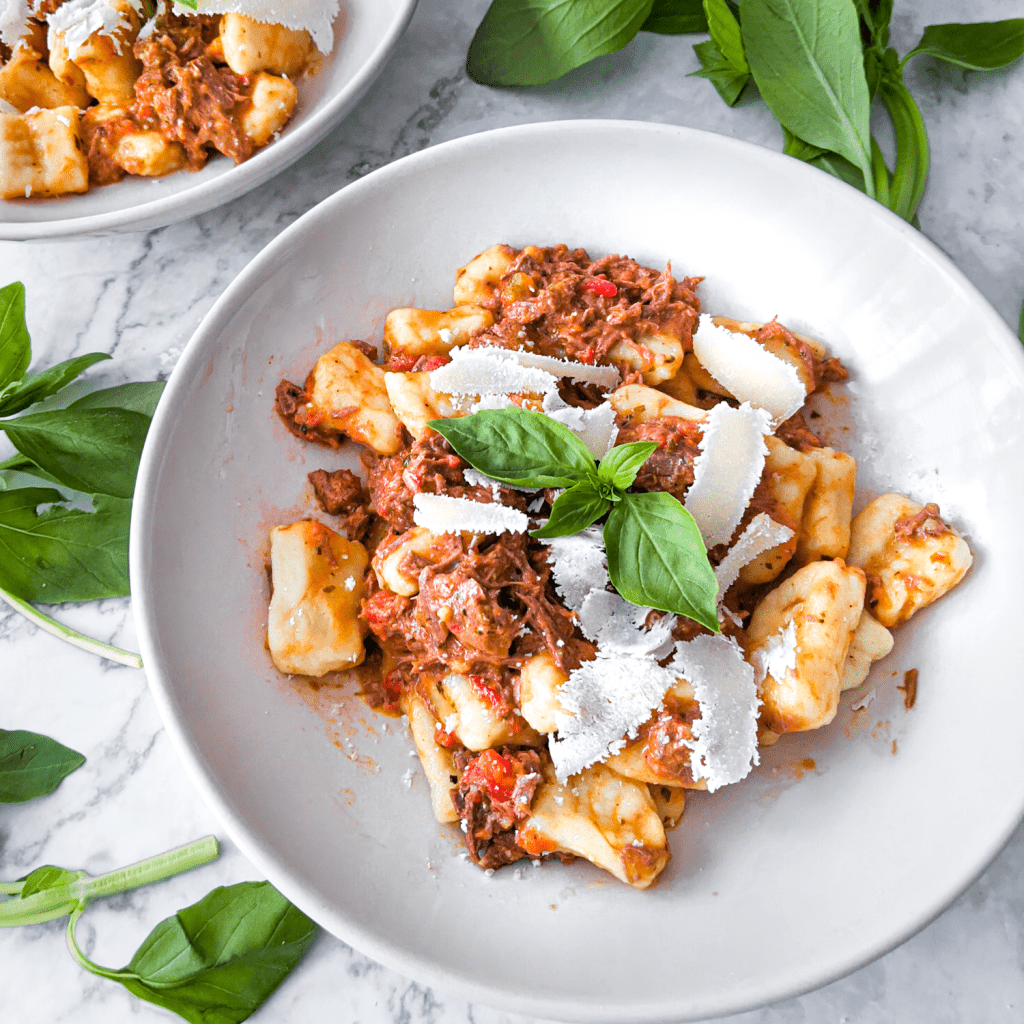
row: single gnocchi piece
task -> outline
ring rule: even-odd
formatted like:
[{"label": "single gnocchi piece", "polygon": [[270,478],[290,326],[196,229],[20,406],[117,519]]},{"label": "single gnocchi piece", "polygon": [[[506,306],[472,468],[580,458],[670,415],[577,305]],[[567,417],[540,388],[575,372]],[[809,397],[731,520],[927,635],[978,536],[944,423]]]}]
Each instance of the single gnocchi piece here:
[{"label": "single gnocchi piece", "polygon": [[[475,751],[512,744],[526,744],[540,739],[534,731],[526,727],[517,717],[509,718],[498,714],[483,694],[480,687],[468,676],[457,673],[449,673],[442,681],[440,689],[455,710],[455,723],[443,723],[446,731],[454,734],[467,749]],[[454,728],[449,728],[449,724],[454,724]]]},{"label": "single gnocchi piece", "polygon": [[519,684],[519,702],[522,714],[526,721],[540,733],[549,734],[557,731],[556,714],[563,710],[559,698],[559,690],[568,680],[568,676],[558,668],[550,652],[544,651],[531,657],[521,668]]},{"label": "single gnocchi piece", "polygon": [[627,424],[646,423],[662,417],[676,417],[696,421],[703,421],[707,414],[705,410],[688,404],[652,387],[644,385],[631,384],[619,387],[608,395],[607,399]]},{"label": "single gnocchi piece", "polygon": [[270,551],[273,592],[268,613],[268,644],[274,664],[283,673],[320,676],[327,672],[356,666],[363,661],[365,625],[358,615],[368,558],[365,548],[357,542],[347,540],[317,521],[307,520],[270,530]]},{"label": "single gnocchi piece", "polygon": [[471,304],[493,309],[499,301],[501,279],[511,266],[517,255],[517,251],[508,245],[496,244],[487,249],[457,271],[455,285],[453,291],[453,304],[458,305]]},{"label": "single gnocchi piece", "polygon": [[914,613],[944,595],[962,579],[973,561],[969,547],[960,535],[941,518],[938,507],[934,504],[922,505],[902,495],[889,493],[876,498],[865,507],[853,521],[848,561],[862,568],[868,577],[867,607],[882,625],[892,629],[907,621]]},{"label": "single gnocchi piece", "polygon": [[872,664],[884,657],[890,652],[894,644],[893,635],[866,610],[863,610],[847,654],[841,684],[842,691],[858,687],[866,680]]},{"label": "single gnocchi piece", "polygon": [[232,12],[223,15],[220,25],[220,43],[225,61],[235,74],[248,76],[261,72],[270,72],[274,75],[298,76],[305,70],[317,51],[308,31],[288,29],[282,25],[262,22],[242,14]]},{"label": "single gnocchi piece", "polygon": [[183,169],[186,165],[185,149],[178,143],[166,140],[157,130],[140,130],[128,134],[119,139],[113,151],[113,160],[128,173],[134,175],[152,177],[160,176]]},{"label": "single gnocchi piece", "polygon": [[392,456],[401,448],[401,425],[388,397],[384,371],[356,347],[346,342],[341,342],[317,360],[307,385],[311,408],[307,423],[322,424],[368,446],[379,454]]},{"label": "single gnocchi piece", "polygon": [[535,791],[529,818],[517,828],[516,843],[533,856],[549,852],[563,852],[580,855],[636,889],[646,889],[653,883],[670,858],[661,817],[647,785],[624,778],[602,764],[597,764],[569,778],[564,786],[557,781],[552,766],[544,764],[544,780]]},{"label": "single gnocchi piece", "polygon": [[656,333],[641,337],[635,341],[619,341],[608,350],[608,356],[613,362],[634,372],[639,372],[645,384],[652,386],[660,384],[676,375],[683,367],[684,354],[682,340],[671,335]]},{"label": "single gnocchi piece", "polygon": [[416,595],[419,590],[418,575],[412,576],[402,569],[402,564],[406,557],[412,554],[420,556],[428,560],[433,549],[438,543],[439,538],[424,527],[415,527],[403,534],[398,543],[385,549],[378,548],[373,555],[372,566],[380,585],[397,594],[408,597]]},{"label": "single gnocchi piece", "polygon": [[452,753],[436,740],[437,723],[420,694],[414,690],[406,689],[400,700],[401,707],[408,719],[415,746],[429,786],[432,809],[436,820],[443,823],[458,821],[458,814],[453,803],[451,794],[458,784],[458,775]]},{"label": "single gnocchi piece", "polygon": [[15,48],[10,60],[0,68],[0,97],[22,113],[36,107],[50,109],[67,106],[86,107],[90,101],[81,72],[69,82],[56,76],[43,56],[45,43],[37,48],[26,43]]},{"label": "single gnocchi piece", "polygon": [[487,310],[474,304],[463,304],[446,311],[438,311],[414,308],[399,308],[391,311],[386,318],[384,328],[385,351],[393,355],[397,353],[412,357],[445,355],[454,347],[464,345],[470,338],[493,325],[495,317]]},{"label": "single gnocchi piece", "polygon": [[813,562],[803,567],[768,594],[754,610],[747,632],[747,656],[753,666],[763,704],[762,721],[767,729],[777,734],[815,729],[830,723],[837,709],[847,655],[862,613],[865,585],[864,572],[837,560]]},{"label": "single gnocchi piece", "polygon": [[794,564],[801,565],[825,558],[846,558],[849,548],[857,465],[855,459],[844,453],[826,447],[809,450],[805,455],[815,463],[817,475],[806,497],[797,536]]},{"label": "single gnocchi piece", "polygon": [[436,391],[430,386],[430,372],[387,372],[383,374],[387,396],[394,413],[408,431],[417,439],[421,439],[428,429],[427,424],[433,419],[450,418],[461,414],[461,407],[453,397]]},{"label": "single gnocchi piece", "polygon": [[240,116],[241,129],[257,148],[267,145],[275,134],[283,128],[293,113],[297,100],[297,90],[294,84],[286,78],[259,72],[255,77],[250,98]]},{"label": "single gnocchi piece", "polygon": [[713,403],[699,396],[697,387],[685,369],[685,356],[684,359],[684,366],[673,376],[659,383],[657,389],[670,397],[692,408],[702,408]]},{"label": "single gnocchi piece", "polygon": [[764,552],[746,564],[737,575],[741,590],[769,582],[778,577],[789,562],[797,548],[799,525],[803,519],[806,500],[818,475],[818,463],[809,455],[796,451],[774,436],[765,436],[765,442],[768,449],[763,476],[767,483],[768,492],[775,505],[771,518],[795,530],[790,539]]},{"label": "single gnocchi piece", "polygon": [[72,105],[25,114],[0,114],[0,196],[5,199],[36,196],[51,196],[85,192],[88,187],[88,166],[79,137],[79,109]]}]

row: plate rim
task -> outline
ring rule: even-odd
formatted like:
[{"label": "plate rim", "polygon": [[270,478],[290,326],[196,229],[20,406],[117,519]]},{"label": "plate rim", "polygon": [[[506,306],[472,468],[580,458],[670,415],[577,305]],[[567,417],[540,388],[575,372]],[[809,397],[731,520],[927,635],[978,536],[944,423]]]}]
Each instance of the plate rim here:
[{"label": "plate rim", "polygon": [[199,363],[206,338],[214,342],[233,315],[237,297],[244,298],[252,284],[273,271],[277,257],[320,218],[330,217],[337,204],[358,203],[359,196],[393,175],[400,176],[417,167],[456,158],[462,149],[488,144],[497,137],[536,133],[558,136],[566,132],[637,131],[703,140],[773,163],[788,161],[787,170],[860,204],[868,215],[886,220],[941,272],[952,277],[984,314],[1002,352],[1016,368],[1024,383],[1024,348],[991,303],[937,245],[898,216],[845,183],[781,153],[737,138],[685,126],[624,119],[564,119],[531,121],[462,136],[400,158],[339,189],[295,220],[253,257],[211,307],[188,342],[168,382],[166,400],[157,409],[139,468],[140,498],[135,501],[131,521],[130,566],[132,579],[142,581],[132,603],[144,663],[156,667],[147,677],[164,724],[183,763],[209,807],[244,854],[293,901],[318,921],[331,920],[327,930],[378,962],[420,982],[505,1011],[554,1019],[613,1024],[620,1021],[657,1022],[695,1021],[760,1008],[822,987],[884,956],[935,920],[987,870],[1024,818],[1024,800],[1006,821],[971,874],[937,897],[895,934],[810,979],[791,979],[754,998],[728,1001],[723,998],[688,1010],[661,1000],[606,1006],[529,995],[462,977],[393,945],[358,925],[340,920],[337,911],[327,906],[313,907],[301,882],[269,853],[203,772],[204,761],[177,720],[171,690],[155,676],[160,672],[159,651],[146,592],[148,553],[143,537],[143,521],[148,517],[153,478],[158,474],[161,455],[157,440],[171,414],[174,398],[190,377],[189,366]]},{"label": "plate rim", "polygon": [[302,122],[275,144],[263,148],[246,162],[227,169],[218,176],[177,192],[122,209],[76,217],[39,221],[14,221],[3,219],[4,200],[0,200],[0,241],[42,241],[117,234],[133,231],[148,231],[202,215],[231,202],[286,170],[305,155],[336,127],[341,120],[353,110],[382,71],[411,20],[419,0],[399,0],[396,15],[388,29],[368,57],[337,95],[307,121]]}]

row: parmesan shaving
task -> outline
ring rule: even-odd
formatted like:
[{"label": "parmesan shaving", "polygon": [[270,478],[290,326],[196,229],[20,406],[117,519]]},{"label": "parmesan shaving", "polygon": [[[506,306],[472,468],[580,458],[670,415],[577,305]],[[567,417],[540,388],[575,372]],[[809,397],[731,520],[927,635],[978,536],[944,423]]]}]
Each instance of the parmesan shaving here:
[{"label": "parmesan shaving", "polygon": [[759,760],[757,745],[757,724],[759,701],[753,668],[745,661],[742,651],[736,642],[723,636],[702,635],[676,646],[676,653],[669,667],[671,672],[682,676],[690,683],[701,711],[701,717],[694,722],[691,763],[694,780],[706,779],[708,792],[742,780]]},{"label": "parmesan shaving", "polygon": [[768,411],[777,424],[787,420],[802,406],[807,396],[806,389],[793,364],[774,355],[748,335],[731,331],[715,323],[709,314],[701,314],[697,330],[693,333],[693,352],[703,367],[737,399]]},{"label": "parmesan shaving", "polygon": [[793,537],[793,530],[772,520],[766,513],[760,513],[754,517],[714,571],[719,585],[719,600],[723,599],[743,568],[762,553],[788,541]]},{"label": "parmesan shaving", "polygon": [[608,389],[616,387],[621,382],[621,375],[615,366],[594,365],[521,351],[515,351],[514,355],[521,365],[541,369],[559,378],[567,378],[580,383],[590,383]]},{"label": "parmesan shaving", "polygon": [[122,53],[122,41],[117,32],[130,30],[131,26],[125,14],[107,0],[65,0],[61,7],[47,16],[48,31],[47,44],[51,50],[55,48],[57,36],[62,36],[67,49],[69,59],[74,59],[88,39],[95,34],[105,35],[111,39],[118,54]]},{"label": "parmesan shaving", "polygon": [[618,429],[615,423],[616,410],[610,403],[604,402],[592,409],[585,409],[568,405],[558,396],[557,392],[549,392],[543,399],[543,411],[550,418],[561,423],[578,435],[592,456],[598,461],[608,454],[617,439]]},{"label": "parmesan shaving", "polygon": [[32,11],[27,0],[0,0],[0,39],[9,47],[14,50],[27,33],[28,29],[27,23]]},{"label": "parmesan shaving", "polygon": [[672,630],[677,620],[674,615],[663,615],[649,631],[643,625],[652,609],[632,604],[615,592],[594,588],[584,599],[579,612],[580,627],[584,634],[597,643],[600,651],[606,654],[626,654],[638,656],[656,656],[667,652],[672,639]]},{"label": "parmesan shaving", "polygon": [[707,417],[700,444],[700,453],[694,462],[694,480],[687,493],[685,507],[694,518],[707,549],[729,542],[744,513],[763,472],[767,449],[762,435],[771,432],[770,414],[745,403],[736,410],[723,402],[714,406]]},{"label": "parmesan shaving", "polygon": [[414,512],[414,523],[436,534],[467,532],[482,534],[523,533],[528,529],[529,521],[526,514],[498,503],[485,503],[443,495],[419,493],[413,496]]},{"label": "parmesan shaving", "polygon": [[635,737],[639,727],[661,703],[667,690],[675,681],[674,673],[661,667],[652,658],[625,654],[606,654],[600,651],[595,660],[585,662],[571,672],[568,680],[559,691],[559,708],[554,715],[558,735],[550,738],[549,748],[558,781],[564,785],[570,776],[622,749],[628,737]]},{"label": "parmesan shaving", "polygon": [[778,682],[783,682],[791,672],[795,676],[797,650],[795,621],[790,620],[786,627],[782,628],[761,648],[754,652],[753,659],[757,685],[760,687],[769,675]]},{"label": "parmesan shaving", "polygon": [[557,378],[541,369],[524,367],[514,358],[515,354],[506,350],[491,348],[468,349],[458,346],[450,351],[452,361],[430,372],[430,386],[435,391],[447,394],[480,396],[487,395],[509,395],[523,392],[544,394],[556,388]]},{"label": "parmesan shaving", "polygon": [[576,534],[548,539],[549,555],[556,591],[567,608],[577,613],[581,611],[585,599],[593,589],[603,590],[609,582],[606,560],[606,552],[602,542],[600,528],[590,527]]},{"label": "parmesan shaving", "polygon": [[197,14],[216,14],[239,13],[261,22],[284,25],[288,29],[308,31],[318,49],[325,54],[330,52],[335,44],[332,26],[339,12],[339,0],[198,0]]}]

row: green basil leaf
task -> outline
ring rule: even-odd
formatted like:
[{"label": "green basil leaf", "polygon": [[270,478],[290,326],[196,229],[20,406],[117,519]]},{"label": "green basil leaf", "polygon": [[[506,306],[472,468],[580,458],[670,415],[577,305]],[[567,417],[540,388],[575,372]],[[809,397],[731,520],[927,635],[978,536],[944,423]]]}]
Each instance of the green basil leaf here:
[{"label": "green basil leaf", "polygon": [[118,408],[152,417],[165,386],[165,382],[159,381],[131,382],[89,393],[71,404],[68,408],[78,410],[108,408]]},{"label": "green basil leaf", "polygon": [[1007,66],[1024,55],[1024,17],[995,22],[962,24],[952,23],[927,26],[918,44],[902,59],[903,66],[915,55],[925,54],[971,70],[991,70]]},{"label": "green basil leaf", "polygon": [[85,763],[84,756],[45,736],[22,730],[10,731],[0,729],[0,803],[21,803],[53,792],[64,778]]},{"label": "green basil leaf", "polygon": [[184,7],[186,7],[192,10],[198,10],[197,0],[175,0],[175,2]]},{"label": "green basil leaf", "polygon": [[807,162],[856,188],[862,192],[866,192],[863,174],[861,170],[842,157],[834,153],[826,152],[819,156],[808,160]]},{"label": "green basil leaf", "polygon": [[891,185],[891,208],[908,222],[913,220],[924,192],[929,168],[929,144],[926,129],[917,104],[900,78],[886,75],[880,84],[880,94],[889,112],[894,128],[897,147],[897,157]]},{"label": "green basil leaf", "polygon": [[539,529],[531,532],[531,536],[539,539],[574,534],[588,527],[608,511],[612,503],[599,492],[591,481],[587,480],[575,485],[558,496],[552,506],[550,516],[547,523]]},{"label": "green basil leaf", "polygon": [[739,23],[725,0],[703,0],[704,8],[711,37],[722,57],[737,71],[749,73],[750,69],[746,57]]},{"label": "green basil leaf", "polygon": [[806,162],[810,162],[829,152],[819,147],[810,145],[791,132],[783,125],[784,143],[783,152],[787,155]]},{"label": "green basil leaf", "polygon": [[123,409],[68,409],[32,414],[0,423],[15,448],[64,485],[89,493],[99,493],[127,499],[132,496],[139,461],[150,419],[145,414]]},{"label": "green basil leaf", "polygon": [[[128,538],[131,502],[99,494],[94,497],[94,511],[88,512],[53,504],[65,500],[58,491],[48,488],[18,488],[0,492],[0,587],[27,601],[49,604],[129,595]],[[52,506],[38,516],[36,508],[43,505]]]},{"label": "green basil leaf", "polygon": [[257,1010],[299,962],[315,935],[316,925],[267,882],[249,882],[214,889],[205,898],[156,925],[124,970],[113,977],[138,997],[176,1013],[193,1024],[238,1024]]},{"label": "green basil leaf", "polygon": [[28,367],[31,357],[30,338],[25,321],[25,292],[23,284],[15,282],[0,289],[0,392],[23,377]]},{"label": "green basil leaf", "polygon": [[601,461],[598,467],[598,476],[620,490],[625,490],[632,485],[641,467],[658,447],[658,442],[634,442],[614,447]]},{"label": "green basil leaf", "polygon": [[662,34],[700,33],[709,31],[702,0],[654,0],[650,13],[640,30]]},{"label": "green basil leaf", "polygon": [[1024,305],[1022,305],[1021,311],[1018,324],[1018,336],[1021,342],[1024,343]]},{"label": "green basil leaf", "polygon": [[627,493],[611,510],[603,530],[611,582],[619,593],[632,603],[675,613],[691,618],[718,633],[717,606],[718,584],[696,525],[692,517],[674,497],[665,492]]},{"label": "green basil leaf", "polygon": [[742,7],[742,34],[747,58],[756,84],[775,118],[800,138],[813,145],[840,154],[862,170],[873,196],[869,120],[870,97],[864,71],[863,53],[857,14],[850,0],[760,0]]},{"label": "green basil leaf", "polygon": [[54,394],[80,375],[84,371],[97,362],[112,358],[104,353],[90,353],[61,363],[29,378],[23,379],[17,384],[0,395],[0,416],[12,415]]},{"label": "green basil leaf", "polygon": [[731,107],[735,105],[751,77],[749,72],[736,70],[723,56],[713,41],[709,40],[694,45],[694,50],[702,66],[701,70],[690,73],[689,77],[700,77],[709,79],[722,99]]},{"label": "green basil leaf", "polygon": [[855,0],[855,5],[864,29],[865,43],[883,50],[888,46],[889,38],[889,29],[893,6],[893,0]]},{"label": "green basil leaf", "polygon": [[86,876],[86,872],[82,871],[75,872],[52,865],[46,865],[36,869],[26,877],[19,896],[23,899],[40,892],[68,884]]},{"label": "green basil leaf", "polygon": [[542,414],[516,408],[497,410],[485,410],[470,416],[429,421],[428,426],[444,436],[456,453],[478,471],[502,482],[527,487],[571,487],[597,471],[595,461],[578,436],[563,425]]},{"label": "green basil leaf", "polygon": [[597,57],[617,51],[633,39],[650,14],[653,0],[493,0],[474,36],[467,56],[467,73],[479,84],[501,86],[538,85],[551,81]]}]

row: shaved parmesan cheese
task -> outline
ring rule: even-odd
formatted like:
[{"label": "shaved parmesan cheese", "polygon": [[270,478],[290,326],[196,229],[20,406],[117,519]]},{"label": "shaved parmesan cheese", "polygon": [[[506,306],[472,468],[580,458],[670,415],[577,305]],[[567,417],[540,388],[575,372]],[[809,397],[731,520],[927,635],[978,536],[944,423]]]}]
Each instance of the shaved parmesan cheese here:
[{"label": "shaved parmesan cheese", "polygon": [[568,405],[558,396],[557,392],[549,392],[543,399],[543,411],[550,418],[561,423],[578,435],[592,456],[597,460],[602,459],[614,445],[618,434],[618,429],[615,423],[616,409],[607,401],[590,410]]},{"label": "shaved parmesan cheese", "polygon": [[32,13],[31,8],[27,0],[0,0],[0,39],[13,50],[17,47],[18,42],[27,34],[27,22]]},{"label": "shaved parmesan cheese", "polygon": [[753,658],[757,685],[760,687],[768,675],[780,682],[786,679],[787,675],[796,672],[797,639],[795,622],[791,620],[785,627],[780,629],[778,633],[770,638],[766,644],[755,652]]},{"label": "shaved parmesan cheese", "polygon": [[[198,0],[197,14],[216,14],[239,13],[261,22],[284,25],[288,29],[308,31],[318,49],[323,53],[329,53],[334,45],[332,25],[338,14],[340,0]],[[183,10],[176,8],[177,13],[187,13]]]},{"label": "shaved parmesan cheese", "polygon": [[[120,30],[127,30],[131,27],[126,15],[107,0],[65,0],[61,7],[47,16],[49,49],[54,49],[57,34],[62,34],[69,58],[73,60],[87,40],[94,34],[106,35],[113,41],[116,51],[121,54],[121,40],[116,33]],[[141,10],[141,3],[132,3],[136,10]]]},{"label": "shaved parmesan cheese", "polygon": [[635,737],[639,727],[661,703],[667,690],[675,681],[674,673],[661,667],[651,658],[625,654],[608,655],[599,651],[596,660],[585,662],[571,672],[568,680],[559,691],[559,708],[554,715],[558,735],[550,738],[549,747],[557,778],[564,785],[570,776],[622,749],[628,737]]},{"label": "shaved parmesan cheese", "polygon": [[652,609],[632,604],[615,592],[602,589],[593,589],[584,599],[579,612],[580,627],[584,634],[597,643],[600,651],[606,654],[627,654],[639,656],[655,656],[669,653],[666,647],[671,644],[672,630],[676,622],[675,615],[664,615],[649,631],[643,624]]},{"label": "shaved parmesan cheese", "polygon": [[715,405],[707,416],[700,444],[700,453],[694,462],[694,481],[686,495],[685,507],[694,518],[707,549],[729,542],[744,513],[763,472],[767,449],[762,435],[771,432],[772,426],[769,414],[746,403],[735,409],[723,402]]},{"label": "shaved parmesan cheese", "polygon": [[705,779],[709,792],[743,779],[759,760],[757,746],[757,723],[759,700],[753,669],[745,660],[741,649],[735,641],[722,636],[702,635],[689,642],[679,643],[669,669],[690,682],[702,716],[692,724],[691,767],[695,781]]},{"label": "shaved parmesan cheese", "polygon": [[615,387],[621,382],[621,375],[616,367],[594,365],[521,351],[516,351],[514,355],[521,365],[544,370],[559,378],[569,378],[576,382],[594,384],[607,389]]},{"label": "shaved parmesan cheese", "polygon": [[515,402],[507,395],[501,394],[496,394],[492,395],[483,395],[470,405],[469,412],[474,413],[485,410],[492,410],[510,408],[515,406]]},{"label": "shaved parmesan cheese", "polygon": [[693,351],[700,364],[737,399],[768,411],[777,423],[783,422],[795,413],[805,401],[807,392],[794,366],[770,352],[748,335],[732,331],[713,323],[711,315],[701,314],[697,330],[693,335]]},{"label": "shaved parmesan cheese", "polygon": [[544,394],[557,388],[557,378],[541,369],[523,367],[515,358],[516,352],[494,348],[469,349],[458,346],[450,351],[451,361],[430,373],[430,385],[433,390],[447,394],[470,395],[508,395],[522,392]]},{"label": "shaved parmesan cheese", "polygon": [[556,591],[570,610],[579,613],[588,594],[595,589],[604,590],[609,581],[606,560],[606,553],[602,540],[600,528],[591,527],[576,534],[548,539],[549,554]]},{"label": "shaved parmesan cheese", "polygon": [[413,497],[414,511],[414,523],[436,534],[467,532],[482,534],[521,533],[528,529],[529,521],[526,514],[497,503],[483,503],[461,498],[433,494],[419,493]]},{"label": "shaved parmesan cheese", "polygon": [[714,571],[719,585],[719,600],[723,599],[743,567],[761,554],[791,539],[793,530],[772,520],[766,513],[760,513],[754,517]]}]

